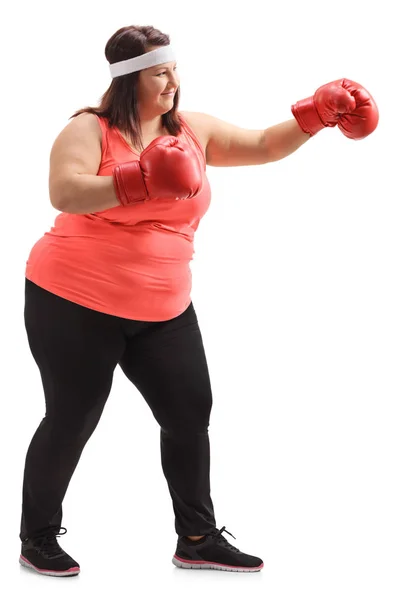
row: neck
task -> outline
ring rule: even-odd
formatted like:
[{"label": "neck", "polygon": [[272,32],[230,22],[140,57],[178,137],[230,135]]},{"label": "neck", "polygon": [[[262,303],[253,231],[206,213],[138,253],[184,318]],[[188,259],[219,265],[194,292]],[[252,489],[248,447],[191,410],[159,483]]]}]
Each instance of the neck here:
[{"label": "neck", "polygon": [[140,121],[141,127],[143,134],[150,134],[155,133],[163,129],[162,119],[160,115],[155,117],[145,116],[140,115]]}]

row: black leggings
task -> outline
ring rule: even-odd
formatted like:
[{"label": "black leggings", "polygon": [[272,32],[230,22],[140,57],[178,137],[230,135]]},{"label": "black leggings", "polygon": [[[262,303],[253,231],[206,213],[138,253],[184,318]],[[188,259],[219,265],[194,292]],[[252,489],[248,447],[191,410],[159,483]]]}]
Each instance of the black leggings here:
[{"label": "black leggings", "polygon": [[179,317],[160,322],[136,321],[105,314],[76,304],[51,293],[26,280],[24,318],[30,349],[40,371],[45,396],[46,412],[33,437],[27,452],[24,473],[20,540],[31,537],[49,528],[62,526],[62,502],[85,445],[96,428],[111,390],[114,370],[118,365],[143,396],[160,426],[161,463],[171,496],[175,519],[175,529],[178,535],[201,535],[215,531],[216,525],[210,491],[210,451],[208,430],[212,401],[212,394],[208,368],[196,314],[192,303]]}]

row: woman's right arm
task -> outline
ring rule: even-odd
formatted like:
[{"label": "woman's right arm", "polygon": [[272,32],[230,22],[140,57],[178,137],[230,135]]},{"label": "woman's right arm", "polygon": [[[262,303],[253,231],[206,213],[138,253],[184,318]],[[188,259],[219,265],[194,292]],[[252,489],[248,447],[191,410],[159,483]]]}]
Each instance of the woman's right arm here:
[{"label": "woman's right arm", "polygon": [[121,206],[117,196],[113,182],[113,176],[97,176],[101,161],[101,134],[96,116],[89,113],[83,113],[72,120],[60,133],[53,144],[50,155],[49,192],[52,206],[62,212],[77,214],[87,214]]}]

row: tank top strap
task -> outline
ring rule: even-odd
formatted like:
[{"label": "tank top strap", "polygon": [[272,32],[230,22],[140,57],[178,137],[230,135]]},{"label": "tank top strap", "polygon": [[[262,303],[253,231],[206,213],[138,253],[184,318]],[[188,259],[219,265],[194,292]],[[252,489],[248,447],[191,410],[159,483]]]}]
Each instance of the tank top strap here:
[{"label": "tank top strap", "polygon": [[206,169],[206,159],[204,151],[202,146],[198,138],[194,132],[189,125],[185,118],[179,112],[179,116],[183,126],[183,130],[187,138],[189,138],[195,145],[198,150],[199,154],[200,154],[204,169]]},{"label": "tank top strap", "polygon": [[105,156],[106,152],[108,148],[108,134],[109,130],[108,121],[105,117],[101,117],[97,115],[95,115],[98,121],[102,134],[102,141],[101,145],[102,149],[102,156]]}]

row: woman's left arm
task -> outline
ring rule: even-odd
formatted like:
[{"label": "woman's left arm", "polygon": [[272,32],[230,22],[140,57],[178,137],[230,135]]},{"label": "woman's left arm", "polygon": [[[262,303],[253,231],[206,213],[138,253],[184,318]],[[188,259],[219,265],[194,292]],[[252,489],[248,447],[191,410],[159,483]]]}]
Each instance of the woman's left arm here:
[{"label": "woman's left arm", "polygon": [[278,160],[292,153],[311,137],[308,133],[304,133],[295,119],[270,127],[264,130],[256,130],[244,129],[213,116],[203,113],[185,111],[181,113],[202,140],[205,146],[206,162],[208,166],[221,167],[250,166],[259,165]]},{"label": "woman's left arm", "polygon": [[290,155],[303,145],[307,141],[311,138],[311,134],[304,132],[299,125],[295,118],[290,120],[265,129],[260,140],[260,154],[265,157],[265,162],[272,162],[280,160]]},{"label": "woman's left arm", "polygon": [[346,79],[340,79],[324,85],[317,89],[313,96],[297,102],[290,108],[295,118],[263,130],[250,130],[244,129],[203,113],[187,113],[192,123],[198,125],[206,140],[206,161],[208,165],[222,167],[259,165],[280,160],[291,154],[322,129],[337,126],[346,137],[353,140],[361,140],[371,134],[377,126],[379,119],[379,113],[375,101],[366,89],[356,82]]}]

